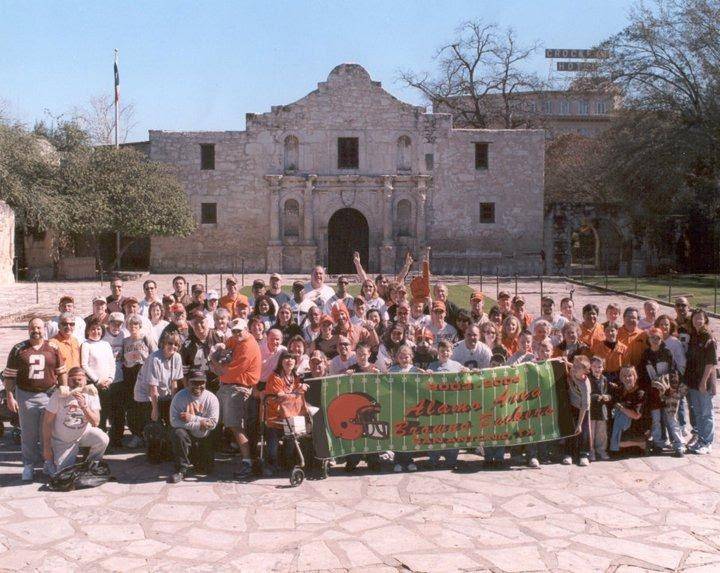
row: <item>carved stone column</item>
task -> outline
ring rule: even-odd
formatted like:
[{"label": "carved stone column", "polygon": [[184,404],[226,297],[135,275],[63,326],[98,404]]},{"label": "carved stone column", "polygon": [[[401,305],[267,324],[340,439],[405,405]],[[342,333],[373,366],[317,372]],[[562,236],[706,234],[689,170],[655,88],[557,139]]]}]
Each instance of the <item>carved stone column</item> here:
[{"label": "carved stone column", "polygon": [[426,241],[427,232],[426,227],[426,209],[428,177],[418,177],[417,192],[418,196],[417,205],[416,229],[417,239],[417,246],[419,250],[424,249]]},{"label": "carved stone column", "polygon": [[394,180],[394,176],[386,176],[383,178],[382,201],[383,240],[380,249],[380,271],[384,274],[394,275],[395,270],[396,250],[392,235],[393,226],[392,219],[392,198],[394,190],[393,184]]},{"label": "carved stone column", "polygon": [[315,189],[315,183],[317,179],[317,175],[310,174],[306,179],[304,191],[303,220],[303,242],[306,244],[315,244],[315,238],[313,234],[314,191]]},{"label": "carved stone column", "polygon": [[269,185],[270,191],[268,195],[269,226],[270,231],[267,249],[266,272],[282,272],[282,243],[280,235],[280,223],[279,218],[280,204],[280,188],[282,180],[282,175],[266,175],[265,178]]}]

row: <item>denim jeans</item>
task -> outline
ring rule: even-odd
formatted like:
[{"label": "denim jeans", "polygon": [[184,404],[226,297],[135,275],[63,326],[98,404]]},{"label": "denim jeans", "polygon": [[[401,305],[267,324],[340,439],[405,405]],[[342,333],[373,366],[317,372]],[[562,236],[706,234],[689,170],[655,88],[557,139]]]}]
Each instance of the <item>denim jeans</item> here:
[{"label": "denim jeans", "polygon": [[503,461],[505,453],[505,446],[497,446],[493,447],[485,446],[484,449],[484,461]]},{"label": "denim jeans", "polygon": [[[592,450],[592,437],[589,411],[585,411],[581,428],[581,432],[577,435],[566,438],[565,445],[565,455],[570,456],[578,461],[581,458],[589,458]],[[571,411],[573,416],[573,420],[576,424],[580,414],[579,410],[571,406]]]},{"label": "denim jeans", "polygon": [[698,446],[709,445],[713,444],[714,434],[714,418],[712,406],[713,395],[709,393],[701,393],[699,390],[691,389],[688,392],[688,398],[694,430],[698,437]]},{"label": "denim jeans", "polygon": [[42,449],[42,436],[43,416],[53,390],[45,392],[28,392],[16,387],[15,395],[18,405],[21,434],[21,452],[23,465],[42,465],[44,459]]},{"label": "denim jeans", "polygon": [[623,432],[629,429],[632,423],[632,419],[628,417],[625,413],[619,410],[615,410],[613,416],[613,423],[610,444],[610,451],[616,452],[620,450],[620,443]]},{"label": "denim jeans", "polygon": [[657,447],[664,443],[663,432],[663,426],[666,428],[667,436],[670,440],[675,450],[682,450],[684,446],[677,417],[668,415],[663,408],[652,410],[652,433],[653,445]]}]

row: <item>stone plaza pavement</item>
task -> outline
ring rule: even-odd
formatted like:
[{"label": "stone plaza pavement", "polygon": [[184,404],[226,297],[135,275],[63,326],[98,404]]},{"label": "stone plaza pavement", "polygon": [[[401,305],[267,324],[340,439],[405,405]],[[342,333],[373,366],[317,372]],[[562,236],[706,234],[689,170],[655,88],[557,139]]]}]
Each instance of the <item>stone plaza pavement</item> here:
[{"label": "stone plaza pavement", "polygon": [[[464,455],[465,471],[430,470],[422,460],[416,474],[368,474],[362,466],[351,476],[334,467],[328,480],[308,481],[293,489],[283,477],[238,484],[231,479],[234,460],[222,459],[213,478],[194,479],[172,486],[164,481],[172,465],[149,466],[140,452],[112,455],[107,458],[118,481],[90,490],[65,493],[46,492],[41,483],[21,484],[19,451],[7,434],[0,442],[0,571],[142,571],[146,570],[239,571],[610,571],[625,572],[681,570],[694,573],[720,571],[720,455],[675,457],[637,457],[621,461],[592,463],[589,467],[550,465],[535,470],[514,466],[508,471],[483,471],[476,455]],[[0,328],[0,361],[4,367],[8,347],[25,336],[24,326],[8,318]],[[578,306],[592,300],[602,307],[610,297],[576,286],[575,296]],[[538,284],[520,282],[519,291],[527,295],[531,312],[539,307]],[[0,302],[20,306],[22,285],[0,289]],[[72,292],[93,295],[99,284],[69,283]],[[565,282],[544,286],[558,299],[572,287]],[[611,297],[623,305],[637,302],[623,297]],[[139,285],[133,282],[128,290],[139,295]],[[486,293],[494,297],[494,285]]]}]

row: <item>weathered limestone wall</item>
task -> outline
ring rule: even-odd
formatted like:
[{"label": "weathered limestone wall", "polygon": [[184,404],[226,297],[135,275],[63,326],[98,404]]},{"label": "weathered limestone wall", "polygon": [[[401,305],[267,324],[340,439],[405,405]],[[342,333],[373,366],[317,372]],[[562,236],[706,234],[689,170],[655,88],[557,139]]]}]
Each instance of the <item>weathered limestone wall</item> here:
[{"label": "weathered limestone wall", "polygon": [[4,202],[0,200],[0,284],[10,284],[14,282],[13,269],[13,261],[15,253],[14,244],[15,222],[15,217],[11,208]]}]

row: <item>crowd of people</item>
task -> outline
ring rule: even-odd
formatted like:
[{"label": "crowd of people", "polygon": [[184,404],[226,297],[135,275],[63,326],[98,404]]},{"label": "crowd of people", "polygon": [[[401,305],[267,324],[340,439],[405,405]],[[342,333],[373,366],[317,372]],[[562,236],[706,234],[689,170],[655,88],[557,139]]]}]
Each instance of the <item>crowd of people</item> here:
[{"label": "crowd of people", "polygon": [[[623,455],[621,446],[634,436],[652,453],[709,454],[714,436],[712,401],[716,388],[717,348],[704,310],[691,310],[687,297],[676,298],[674,313],[662,313],[657,302],[647,300],[641,309],[610,304],[604,310],[587,303],[577,315],[572,297],[557,301],[543,296],[540,316],[529,315],[524,298],[501,290],[494,305],[487,309],[484,293],[473,291],[463,309],[448,299],[448,287],[440,282],[431,286],[427,259],[420,274],[406,284],[412,258],[395,277],[369,277],[355,256],[360,294],[349,294],[350,277],[339,276],[335,288],[329,286],[324,268],[315,266],[308,282],[294,281],[290,293],[284,292],[281,275],[253,281],[250,298],[240,293],[236,277],[226,277],[224,296],[178,276],[173,279],[173,292],[162,296],[155,281],[144,281],[142,301],[124,294],[120,277],[110,281],[111,295],[93,298],[91,315],[79,317],[72,295],[60,298],[57,316],[46,322],[36,317],[28,324],[28,338],[12,348],[3,374],[8,408],[20,416],[23,480],[32,480],[39,466],[50,476],[74,464],[82,448],[88,460],[99,460],[107,451],[148,447],[148,456],[162,460],[163,452],[150,452],[148,426],[167,427],[170,446],[164,454],[175,463],[170,482],[182,481],[190,472],[212,474],[216,449],[224,447],[239,454],[235,475],[239,480],[258,472],[270,477],[288,466],[289,448],[279,449],[283,439],[280,407],[264,397],[302,396],[313,381],[334,374],[438,372],[453,373],[560,358],[568,363],[567,390],[577,434],[560,442],[477,449],[487,468],[507,465],[509,455],[534,468],[553,461],[583,465]],[[345,457],[345,469],[352,472],[363,459],[371,470],[379,471],[387,459],[395,472],[417,470],[413,453]],[[459,451],[431,452],[429,463],[455,467]],[[260,438],[267,446],[266,464],[256,464]]]}]

